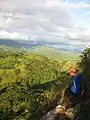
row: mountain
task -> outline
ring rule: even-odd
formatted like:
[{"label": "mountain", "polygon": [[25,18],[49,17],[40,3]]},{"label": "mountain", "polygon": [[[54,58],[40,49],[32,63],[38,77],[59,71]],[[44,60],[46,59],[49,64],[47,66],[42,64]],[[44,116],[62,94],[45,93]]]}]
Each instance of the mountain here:
[{"label": "mountain", "polygon": [[[38,120],[51,109],[55,106],[56,106],[57,102],[56,98],[58,98],[58,93],[60,96],[60,91],[64,88],[65,88],[67,84],[70,84],[70,78],[67,73],[67,70],[69,66],[66,61],[62,62],[68,58],[70,58],[70,60],[74,57],[73,54],[75,55],[74,53],[64,52],[66,51],[61,51],[61,52],[55,49],[43,46],[34,47],[29,49],[24,49],[25,52],[23,52],[23,49],[18,48],[8,47],[4,45],[1,45],[0,48],[0,119],[3,120],[7,119],[10,120],[17,120],[15,119],[22,120],[20,119],[27,120]],[[60,61],[61,60],[63,61],[59,64],[55,59]],[[74,64],[70,61],[70,64]],[[72,56],[71,58],[69,57]],[[47,59],[50,58],[52,59]]]},{"label": "mountain", "polygon": [[[26,48],[26,49],[39,46],[45,46],[56,49],[59,51],[63,51],[61,50],[65,51],[74,52],[81,53],[81,52],[76,46],[76,48],[72,50],[70,49],[65,48],[67,47],[62,48],[58,48],[52,45],[56,45],[56,43],[54,42],[49,42],[48,40],[48,42],[44,40],[45,41],[41,41],[37,40],[39,41],[29,40],[18,40],[4,39],[0,39],[0,45],[5,45],[10,47],[19,48]],[[67,45],[69,44],[62,43],[62,44]],[[59,42],[59,44],[60,44],[60,43]]]},{"label": "mountain", "polygon": [[59,62],[54,61],[42,56],[37,55],[30,53],[25,53],[21,51],[21,52],[15,50],[9,51],[1,50],[0,53],[0,119],[3,120],[7,119],[10,120],[14,120],[18,119],[18,120],[22,119],[25,120],[39,120],[42,115],[46,113],[50,108],[54,100],[55,102],[56,98],[57,87],[59,91],[66,83],[63,81],[65,81],[63,77],[64,77],[68,78],[69,77],[65,74],[61,72],[61,66],[57,63]]},{"label": "mountain", "polygon": [[79,55],[81,55],[79,53],[66,51],[62,50],[58,50],[54,48],[52,48],[45,46],[39,46],[35,47],[32,47],[31,50],[32,53],[36,53],[36,54],[44,56],[50,59],[56,60],[59,61],[65,60],[69,61],[73,60],[71,61],[77,61],[75,60],[79,59]]},{"label": "mountain", "polygon": [[3,49],[5,51],[21,51],[29,53],[33,53],[39,55],[41,55],[48,58],[52,60],[61,61],[65,60],[66,61],[75,61],[79,59],[79,57],[78,57],[80,54],[76,52],[67,51],[63,50],[58,50],[54,48],[45,46],[46,45],[42,45],[38,43],[31,41],[28,42],[30,43],[23,42],[22,44],[22,41],[17,41],[19,42],[12,40],[0,40],[0,45],[1,43],[0,47],[1,51]]},{"label": "mountain", "polygon": [[18,40],[16,41],[17,40],[4,39],[0,39],[0,45],[4,45],[12,47],[21,48],[29,48],[41,45],[42,44],[32,41],[26,42]]}]

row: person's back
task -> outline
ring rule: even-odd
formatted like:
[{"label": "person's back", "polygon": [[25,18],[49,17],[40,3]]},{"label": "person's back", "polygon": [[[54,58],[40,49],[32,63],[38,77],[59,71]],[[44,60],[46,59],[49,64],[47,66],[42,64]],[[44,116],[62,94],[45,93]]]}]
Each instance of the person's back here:
[{"label": "person's back", "polygon": [[75,94],[80,94],[82,91],[82,84],[81,86],[82,82],[82,78],[81,74],[77,73],[75,69],[73,68],[69,70],[69,73],[72,78],[73,84],[73,86],[71,88],[72,93]]},{"label": "person's back", "polygon": [[71,87],[71,91],[76,94],[82,93],[81,92],[81,86],[82,78],[81,74],[78,74],[78,73],[74,76],[72,76],[73,86]]}]

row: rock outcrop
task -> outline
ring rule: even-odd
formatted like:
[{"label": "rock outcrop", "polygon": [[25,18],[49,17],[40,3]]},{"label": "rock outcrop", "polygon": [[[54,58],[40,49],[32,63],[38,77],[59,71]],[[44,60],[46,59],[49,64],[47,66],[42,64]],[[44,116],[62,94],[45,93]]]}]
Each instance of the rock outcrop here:
[{"label": "rock outcrop", "polygon": [[85,100],[85,94],[76,96],[73,96],[70,92],[69,88],[67,88],[63,89],[60,93],[60,98],[58,102],[58,105],[55,107],[57,108],[55,108],[47,113],[47,114],[43,116],[40,120],[75,120],[75,115],[77,112],[82,106],[83,105],[86,103]]}]

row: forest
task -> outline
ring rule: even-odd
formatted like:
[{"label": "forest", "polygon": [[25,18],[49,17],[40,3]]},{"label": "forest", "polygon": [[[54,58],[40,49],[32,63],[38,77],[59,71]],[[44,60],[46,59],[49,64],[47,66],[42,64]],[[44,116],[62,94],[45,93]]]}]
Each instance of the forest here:
[{"label": "forest", "polygon": [[[0,120],[39,120],[40,118],[57,104],[56,97],[57,95],[61,90],[63,88],[67,85],[71,84],[70,76],[67,73],[70,67],[74,66],[75,67],[83,74],[84,81],[89,82],[90,76],[90,72],[89,74],[90,68],[90,48],[87,48],[80,54],[79,59],[73,61],[72,58],[68,60],[62,59],[60,63],[58,58],[58,60],[54,60],[44,56],[35,53],[29,52],[26,51],[22,49],[18,49],[4,46],[0,46]],[[84,120],[86,113],[83,117],[79,118],[77,119],[79,120]]]}]

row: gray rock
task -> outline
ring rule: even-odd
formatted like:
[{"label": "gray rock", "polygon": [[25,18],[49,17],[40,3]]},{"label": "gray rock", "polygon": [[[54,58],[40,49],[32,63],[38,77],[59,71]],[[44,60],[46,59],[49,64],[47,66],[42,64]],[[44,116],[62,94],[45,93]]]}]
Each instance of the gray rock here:
[{"label": "gray rock", "polygon": [[40,120],[55,120],[56,112],[55,114],[55,110],[56,109],[52,110],[42,117]]}]

